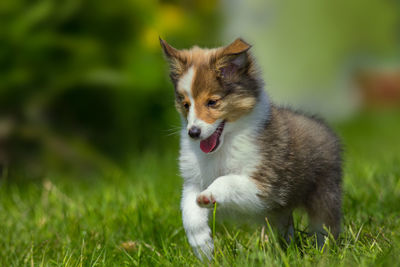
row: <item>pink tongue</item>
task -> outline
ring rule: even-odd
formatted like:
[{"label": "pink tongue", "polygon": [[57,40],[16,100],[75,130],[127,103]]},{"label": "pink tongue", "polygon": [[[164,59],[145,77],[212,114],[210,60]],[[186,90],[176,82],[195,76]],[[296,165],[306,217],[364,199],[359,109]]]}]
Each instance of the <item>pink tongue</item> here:
[{"label": "pink tongue", "polygon": [[219,137],[217,131],[208,138],[200,142],[200,146],[201,150],[205,153],[209,153],[210,152],[216,147],[218,138]]}]

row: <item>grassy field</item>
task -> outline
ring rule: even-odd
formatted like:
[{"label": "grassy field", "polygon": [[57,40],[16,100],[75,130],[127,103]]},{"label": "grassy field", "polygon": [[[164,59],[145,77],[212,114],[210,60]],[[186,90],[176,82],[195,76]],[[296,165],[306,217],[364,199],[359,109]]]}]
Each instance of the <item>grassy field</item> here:
[{"label": "grassy field", "polygon": [[[0,180],[0,266],[153,266],[157,265],[176,266],[201,265],[192,252],[186,240],[180,217],[179,204],[181,181],[177,169],[177,137],[170,137],[176,145],[169,153],[160,154],[155,151],[150,151],[133,160],[130,169],[123,172],[113,172],[98,178],[64,177],[58,174],[50,174],[42,180],[14,179]],[[267,239],[261,235],[261,230],[248,227],[240,228],[216,224],[216,258],[212,266],[262,266],[267,264],[274,266],[329,266],[333,265],[352,266],[374,266],[379,265],[392,266],[400,264],[400,113],[366,114],[335,126],[345,145],[343,231],[339,240],[328,242],[322,252],[314,248],[311,238],[305,237],[306,217],[296,212],[296,241],[284,252],[270,234]]]}]

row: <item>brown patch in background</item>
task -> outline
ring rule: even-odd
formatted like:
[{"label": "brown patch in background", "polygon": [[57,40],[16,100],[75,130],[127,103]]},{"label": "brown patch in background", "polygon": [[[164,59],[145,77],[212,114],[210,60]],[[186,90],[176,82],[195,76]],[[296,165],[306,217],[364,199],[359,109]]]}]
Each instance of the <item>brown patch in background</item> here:
[{"label": "brown patch in background", "polygon": [[365,108],[389,108],[400,107],[400,65],[396,69],[382,69],[378,68],[361,70],[354,74],[354,79],[359,90],[362,98],[362,103]]}]

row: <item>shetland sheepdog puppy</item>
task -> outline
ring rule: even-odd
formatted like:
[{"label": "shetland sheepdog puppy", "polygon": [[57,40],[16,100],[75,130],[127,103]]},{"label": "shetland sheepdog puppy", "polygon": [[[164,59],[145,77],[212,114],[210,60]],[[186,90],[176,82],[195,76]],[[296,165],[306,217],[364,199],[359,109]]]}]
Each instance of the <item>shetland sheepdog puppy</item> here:
[{"label": "shetland sheepdog puppy", "polygon": [[212,258],[213,242],[208,221],[213,207],[217,202],[218,214],[236,219],[244,218],[263,225],[267,221],[289,242],[294,234],[292,213],[295,208],[303,208],[308,215],[311,233],[316,233],[318,245],[324,244],[327,228],[335,238],[340,233],[341,209],[341,179],[342,175],[340,142],[334,133],[320,120],[286,108],[279,107],[270,102],[254,59],[249,50],[251,46],[240,38],[227,46],[213,49],[203,49],[196,46],[188,50],[177,50],[160,38],[160,43],[170,68],[170,77],[175,89],[175,105],[181,116],[182,124],[180,147],[180,171],[184,181],[183,186],[181,205],[183,224],[188,240],[198,258],[205,260]]}]

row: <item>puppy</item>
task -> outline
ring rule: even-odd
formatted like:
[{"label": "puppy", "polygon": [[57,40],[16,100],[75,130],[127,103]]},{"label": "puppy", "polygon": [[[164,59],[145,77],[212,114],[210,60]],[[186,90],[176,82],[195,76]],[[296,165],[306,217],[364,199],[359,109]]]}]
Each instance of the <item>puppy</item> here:
[{"label": "puppy", "polygon": [[268,220],[288,242],[294,233],[292,213],[295,208],[304,208],[309,218],[311,232],[316,233],[318,245],[323,245],[326,233],[324,229],[328,228],[335,238],[340,233],[341,209],[341,179],[342,175],[340,142],[333,132],[322,121],[288,109],[279,107],[270,102],[253,56],[249,52],[251,46],[240,38],[227,46],[213,49],[202,49],[196,46],[188,50],[177,50],[160,38],[160,43],[170,67],[170,77],[175,89],[175,105],[181,116],[182,124],[180,147],[180,171],[184,181],[181,205],[183,224],[189,242],[200,259],[211,259],[213,250],[213,242],[208,221],[213,204],[218,203],[218,214],[237,219],[245,218],[262,225]]}]

